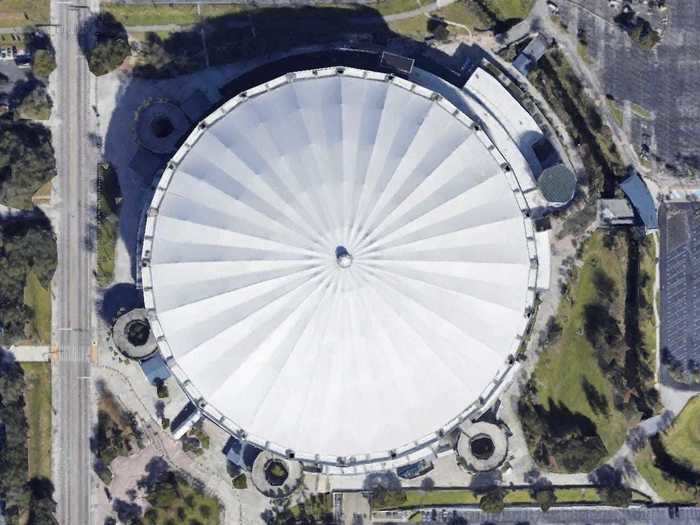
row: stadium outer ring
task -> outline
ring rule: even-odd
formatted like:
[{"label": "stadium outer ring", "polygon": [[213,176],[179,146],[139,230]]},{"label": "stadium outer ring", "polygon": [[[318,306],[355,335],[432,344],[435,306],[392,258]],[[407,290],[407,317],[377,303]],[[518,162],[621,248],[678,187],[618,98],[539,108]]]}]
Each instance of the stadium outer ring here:
[{"label": "stadium outer ring", "polygon": [[[433,456],[444,448],[439,445],[458,425],[483,413],[496,398],[506,380],[520,365],[516,360],[507,360],[504,367],[486,387],[477,399],[435,431],[411,442],[384,452],[334,457],[295,451],[256,435],[251,434],[210,405],[175,360],[157,316],[151,276],[150,257],[159,208],[178,165],[211,125],[247,101],[288,83],[338,75],[343,75],[375,81],[389,82],[416,95],[424,97],[439,105],[463,125],[472,128],[476,136],[496,161],[509,184],[523,216],[523,223],[530,263],[527,311],[533,312],[538,268],[538,259],[534,227],[529,217],[530,211],[518,182],[507,161],[479,124],[475,122],[438,93],[415,83],[390,74],[339,66],[291,72],[249,89],[231,98],[200,121],[187,137],[167,164],[158,183],[146,214],[140,263],[144,302],[159,351],[183,390],[204,416],[228,433],[261,448],[290,459],[298,460],[312,469],[330,474],[354,474],[385,470]],[[519,337],[521,341],[527,329]]]}]

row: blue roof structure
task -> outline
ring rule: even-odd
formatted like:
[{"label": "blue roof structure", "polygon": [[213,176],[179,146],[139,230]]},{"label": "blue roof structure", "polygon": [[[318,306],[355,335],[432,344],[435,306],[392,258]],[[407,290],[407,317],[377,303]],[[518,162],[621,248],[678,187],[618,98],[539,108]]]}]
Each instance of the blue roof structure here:
[{"label": "blue roof structure", "polygon": [[637,172],[634,172],[621,182],[620,186],[639,216],[647,230],[654,230],[658,229],[658,214],[656,205],[652,196],[648,188]]}]

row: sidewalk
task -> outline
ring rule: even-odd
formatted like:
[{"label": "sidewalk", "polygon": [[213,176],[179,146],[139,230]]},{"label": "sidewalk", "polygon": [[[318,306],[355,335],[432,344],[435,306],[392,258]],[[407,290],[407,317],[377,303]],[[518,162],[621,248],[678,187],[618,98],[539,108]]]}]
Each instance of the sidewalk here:
[{"label": "sidewalk", "polygon": [[42,345],[40,346],[11,346],[9,350],[18,362],[47,362],[50,360],[51,352],[49,345]]}]

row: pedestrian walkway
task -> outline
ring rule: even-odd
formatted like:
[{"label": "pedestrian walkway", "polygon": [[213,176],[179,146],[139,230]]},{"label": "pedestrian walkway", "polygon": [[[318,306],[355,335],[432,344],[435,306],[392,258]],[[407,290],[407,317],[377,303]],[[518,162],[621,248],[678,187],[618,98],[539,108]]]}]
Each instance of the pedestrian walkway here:
[{"label": "pedestrian walkway", "polygon": [[27,346],[22,345],[18,346],[11,346],[9,350],[14,356],[15,360],[19,362],[48,362],[51,355],[50,347],[46,345],[36,346]]}]

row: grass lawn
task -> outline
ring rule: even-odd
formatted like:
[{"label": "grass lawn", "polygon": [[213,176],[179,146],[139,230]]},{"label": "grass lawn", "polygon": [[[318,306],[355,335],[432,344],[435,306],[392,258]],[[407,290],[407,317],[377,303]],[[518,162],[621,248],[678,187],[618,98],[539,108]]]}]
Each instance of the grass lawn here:
[{"label": "grass lawn", "polygon": [[150,25],[162,25],[169,24],[188,25],[197,23],[200,19],[196,5],[190,4],[160,4],[156,6],[147,4],[101,4],[102,11],[108,11],[120,22],[125,26]]},{"label": "grass lawn", "polygon": [[[491,22],[482,10],[475,9],[469,4],[459,1],[442,8],[433,13],[435,16],[442,17],[448,21],[463,25],[473,29],[480,29],[485,30],[491,27]],[[458,28],[450,27],[451,32]]]},{"label": "grass lawn", "polygon": [[[639,324],[644,344],[644,347],[647,351],[647,364],[651,370],[656,370],[657,334],[656,320],[653,309],[654,302],[656,301],[655,292],[656,264],[656,248],[655,239],[656,233],[653,237],[648,235],[640,247],[640,276],[646,280],[641,282],[642,286],[640,300]],[[642,307],[642,301],[646,306]]]},{"label": "grass lawn", "polygon": [[641,475],[664,501],[678,503],[694,503],[696,499],[694,492],[694,488],[687,485],[670,479],[658,468],[654,464],[654,460],[651,446],[647,444],[635,457],[635,466]]},{"label": "grass lawn", "polygon": [[[613,407],[613,386],[599,367],[596,352],[584,334],[584,312],[586,306],[596,303],[598,299],[594,278],[598,269],[603,270],[614,285],[615,292],[611,305],[611,313],[617,320],[624,318],[624,309],[627,257],[627,244],[619,241],[610,249],[605,248],[602,233],[596,232],[586,243],[583,256],[583,266],[579,269],[570,294],[576,300],[572,303],[566,296],[561,303],[556,318],[562,328],[562,334],[558,342],[545,350],[540,357],[533,375],[538,387],[539,402],[547,409],[551,402],[564,405],[572,412],[583,414],[596,424],[597,430],[607,450],[611,454],[618,450],[624,441],[627,425],[624,415]],[[609,413],[607,417],[599,411],[595,413],[582,386],[586,382],[593,386],[598,393],[606,397],[609,405]]]},{"label": "grass lawn", "polygon": [[28,426],[28,478],[39,477],[51,478],[51,470],[52,460],[51,456],[52,434],[52,412],[51,367],[49,362],[39,362],[35,363],[21,363],[24,373],[25,385],[25,410]]},{"label": "grass lawn", "polygon": [[499,20],[520,19],[527,17],[534,4],[534,0],[491,0],[485,4],[492,10]]},{"label": "grass lawn", "polygon": [[588,46],[582,42],[579,41],[577,44],[577,53],[580,58],[585,62],[589,64],[592,62],[588,50]]},{"label": "grass lawn", "polygon": [[648,120],[652,120],[653,116],[650,112],[641,106],[637,104],[632,102],[631,105],[631,109],[632,113],[643,119]]},{"label": "grass lawn", "polygon": [[115,249],[118,236],[119,210],[119,203],[121,195],[117,174],[109,164],[103,164],[98,167],[98,208],[97,241],[97,282],[99,286],[105,287],[113,281],[115,260]]},{"label": "grass lawn", "polygon": [[614,120],[621,128],[624,124],[624,113],[622,109],[617,102],[611,100],[607,100],[608,105]]},{"label": "grass lawn", "polygon": [[115,256],[118,223],[113,220],[106,220],[99,223],[97,235],[97,281],[100,286],[104,287],[110,284],[114,278]]},{"label": "grass lawn", "polygon": [[415,0],[381,0],[375,4],[369,4],[368,7],[377,11],[385,16],[418,9],[421,3]]},{"label": "grass lawn", "polygon": [[0,0],[0,27],[22,27],[32,25],[48,23],[50,18],[50,4],[49,0]]},{"label": "grass lawn", "polygon": [[428,35],[427,26],[428,18],[422,14],[414,17],[407,19],[389,23],[388,26],[393,32],[416,39],[421,40]]},{"label": "grass lawn", "polygon": [[231,4],[224,5],[220,4],[202,4],[200,8],[202,17],[210,18],[212,17],[221,16],[239,13],[244,11],[247,9],[245,5]]},{"label": "grass lawn", "polygon": [[34,315],[31,325],[31,339],[35,342],[49,345],[51,337],[51,295],[49,290],[43,288],[38,278],[34,272],[30,271],[27,276],[27,281],[24,288],[24,303],[33,310]]},{"label": "grass lawn", "polygon": [[[481,498],[480,494],[468,489],[457,489],[453,490],[437,489],[428,491],[420,490],[405,490],[406,500],[397,507],[382,507],[374,504],[371,510],[384,510],[390,508],[417,508],[429,506],[456,505],[478,505]],[[597,503],[601,501],[598,491],[591,487],[575,487],[554,488],[558,504],[591,503]],[[510,489],[503,487],[506,491],[504,501],[507,505],[530,504],[536,503],[529,488],[518,488]],[[636,501],[647,501],[649,500],[636,492],[632,498]]]},{"label": "grass lawn", "polygon": [[679,461],[686,464],[696,471],[700,471],[700,394],[690,399],[686,405],[662,438],[663,445],[670,455]]}]

